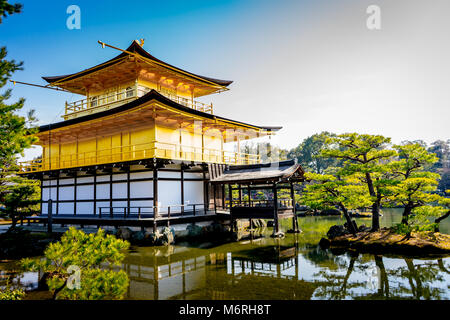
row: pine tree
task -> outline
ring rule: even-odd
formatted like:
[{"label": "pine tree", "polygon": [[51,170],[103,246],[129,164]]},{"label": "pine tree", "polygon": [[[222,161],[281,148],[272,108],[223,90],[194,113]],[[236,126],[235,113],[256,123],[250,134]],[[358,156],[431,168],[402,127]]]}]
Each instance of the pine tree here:
[{"label": "pine tree", "polygon": [[[17,155],[22,154],[25,149],[29,147],[35,142],[36,138],[31,134],[34,130],[29,127],[36,121],[31,110],[26,117],[17,114],[24,106],[25,101],[22,97],[17,101],[10,104],[6,102],[11,98],[12,89],[8,89],[0,94],[0,206],[13,220],[13,225],[17,220],[17,213],[15,207],[19,210],[35,205],[34,200],[39,197],[39,190],[36,186],[34,181],[15,175],[18,169],[17,162]],[[0,47],[0,89],[4,87],[15,71],[22,70],[23,63],[6,59],[7,53],[6,47]],[[20,4],[10,4],[5,0],[0,0],[0,23],[2,17],[6,17],[11,14],[20,12],[22,7]]]}]

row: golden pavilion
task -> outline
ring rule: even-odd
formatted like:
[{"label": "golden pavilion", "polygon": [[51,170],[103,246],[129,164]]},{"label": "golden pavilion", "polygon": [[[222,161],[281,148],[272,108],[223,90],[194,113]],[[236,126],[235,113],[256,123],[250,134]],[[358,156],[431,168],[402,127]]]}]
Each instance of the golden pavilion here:
[{"label": "golden pavilion", "polygon": [[[222,201],[221,206],[225,207],[225,187],[216,179],[232,166],[261,166],[261,155],[240,153],[240,142],[272,135],[282,127],[259,126],[218,116],[212,104],[197,102],[196,98],[229,90],[232,81],[216,79],[199,75],[183,70],[158,59],[143,49],[143,42],[133,41],[127,49],[121,51],[119,55],[103,63],[73,74],[43,77],[49,86],[84,96],[82,100],[66,103],[63,121],[41,126],[37,132],[38,144],[43,150],[41,158],[21,164],[21,172],[35,179],[40,179],[42,186],[42,215],[98,216],[107,215],[111,217],[118,212],[125,217],[138,213],[140,219],[146,213],[158,214],[201,210],[205,212],[217,208],[217,201]],[[292,170],[299,172],[298,164],[290,163],[286,165]],[[234,151],[230,151],[229,144],[234,145]],[[277,179],[283,175],[279,169]]]}]

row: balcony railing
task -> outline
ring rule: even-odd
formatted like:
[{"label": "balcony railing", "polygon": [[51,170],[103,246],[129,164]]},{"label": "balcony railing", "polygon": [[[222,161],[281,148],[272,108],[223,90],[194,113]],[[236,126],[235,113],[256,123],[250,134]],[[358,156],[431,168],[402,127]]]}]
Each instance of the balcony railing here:
[{"label": "balcony railing", "polygon": [[[121,92],[117,92],[104,96],[91,97],[73,102],[66,102],[65,109],[65,115],[62,116],[65,120],[93,113],[107,110],[119,106],[136,99],[142,96],[150,91],[150,89],[142,89],[134,87]],[[184,106],[195,110],[213,114],[213,104],[208,104],[171,94],[164,91],[156,90],[161,94],[170,99]]]},{"label": "balcony railing", "polygon": [[25,173],[85,166],[151,158],[155,157],[159,158],[192,161],[229,164],[233,165],[242,164],[255,164],[260,162],[260,156],[255,154],[249,154],[212,149],[199,147],[189,146],[156,141],[152,141],[154,142],[141,144],[115,147],[94,151],[61,156],[27,161],[19,163],[20,167],[20,172]]}]

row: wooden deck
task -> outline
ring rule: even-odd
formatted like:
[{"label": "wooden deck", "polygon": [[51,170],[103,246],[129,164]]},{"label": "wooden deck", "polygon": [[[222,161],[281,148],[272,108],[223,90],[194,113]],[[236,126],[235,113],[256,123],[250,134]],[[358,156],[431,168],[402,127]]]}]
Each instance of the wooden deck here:
[{"label": "wooden deck", "polygon": [[[190,212],[179,213],[175,213],[171,215],[161,214],[156,218],[151,214],[145,214],[140,216],[132,214],[131,215],[121,216],[116,214],[111,216],[107,215],[100,216],[96,215],[79,214],[75,215],[53,215],[50,220],[52,224],[68,225],[93,226],[112,226],[117,227],[126,226],[143,227],[141,228],[152,227],[155,229],[159,226],[166,226],[170,227],[172,225],[192,223],[207,221],[222,221],[230,219],[230,215],[225,213],[216,213],[212,211],[198,213]],[[49,219],[48,215],[41,215],[37,216],[24,217],[24,222],[31,223],[40,223],[47,224],[49,223]]]}]

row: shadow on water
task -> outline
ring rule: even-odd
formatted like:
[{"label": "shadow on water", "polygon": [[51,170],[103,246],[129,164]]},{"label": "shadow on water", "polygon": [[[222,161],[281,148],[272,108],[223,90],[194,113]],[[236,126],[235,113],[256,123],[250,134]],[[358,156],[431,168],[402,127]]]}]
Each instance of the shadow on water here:
[{"label": "shadow on water", "polygon": [[[349,252],[335,252],[319,249],[318,242],[331,225],[343,222],[337,217],[306,217],[299,220],[302,230],[302,234],[288,234],[282,239],[270,238],[271,229],[256,232],[245,236],[238,241],[217,240],[180,242],[173,246],[159,247],[131,247],[120,268],[126,271],[131,282],[125,299],[201,299],[210,300],[233,299],[260,299],[264,300],[285,299],[319,299],[330,300],[353,299],[449,299],[450,271],[450,258],[416,259],[403,256],[387,256]],[[393,212],[391,217],[385,213],[383,220],[393,224],[398,217]],[[11,270],[11,262],[8,268],[0,262],[0,270]],[[370,220],[361,219],[358,223],[365,222],[370,225]]]}]

